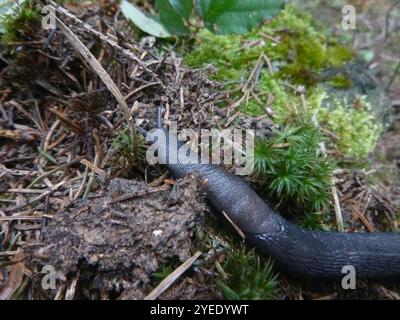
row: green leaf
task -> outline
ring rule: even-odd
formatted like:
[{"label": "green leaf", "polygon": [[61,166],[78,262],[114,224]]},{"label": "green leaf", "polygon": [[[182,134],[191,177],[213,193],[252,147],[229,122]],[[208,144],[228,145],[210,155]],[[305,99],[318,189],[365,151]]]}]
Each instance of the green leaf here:
[{"label": "green leaf", "polygon": [[[176,12],[178,12],[180,16],[186,20],[188,20],[189,19],[193,9],[193,0],[169,0],[170,5],[174,8]],[[163,1],[167,2],[165,0]]]},{"label": "green leaf", "polygon": [[155,17],[151,17],[145,14],[140,10],[126,0],[122,0],[120,7],[122,12],[126,18],[134,23],[138,28],[147,33],[156,37],[163,38],[170,37],[171,35],[165,28],[164,26],[157,21]]},{"label": "green leaf", "polygon": [[[177,35],[184,35],[189,33],[189,28],[185,25],[185,21],[184,19],[187,14],[188,7],[185,10],[184,2],[187,2],[187,0],[176,1],[170,0],[156,0],[156,5],[159,13],[159,17],[161,22],[170,33]],[[190,9],[189,16],[191,12]]]},{"label": "green leaf", "polygon": [[270,19],[278,14],[284,7],[284,0],[196,0],[196,9],[204,21],[207,28],[219,34],[240,33],[247,32],[264,21]]},{"label": "green leaf", "polygon": [[195,0],[195,7],[198,14],[204,19],[205,16],[206,18],[207,13],[210,13],[210,8],[212,1],[210,0]]}]

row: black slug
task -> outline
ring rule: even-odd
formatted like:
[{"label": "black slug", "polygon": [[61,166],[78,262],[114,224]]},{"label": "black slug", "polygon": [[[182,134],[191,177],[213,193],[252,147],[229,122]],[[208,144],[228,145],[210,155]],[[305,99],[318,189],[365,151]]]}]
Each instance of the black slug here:
[{"label": "black slug", "polygon": [[271,209],[265,201],[242,179],[228,172],[220,166],[211,164],[195,164],[169,163],[170,144],[168,143],[158,145],[159,159],[164,153],[164,160],[173,177],[180,178],[191,172],[199,172],[207,179],[206,192],[207,198],[219,212],[223,211],[244,234],[246,242],[267,257],[272,257],[279,269],[299,278],[318,279],[338,279],[344,276],[342,272],[346,266],[352,266],[355,270],[357,278],[375,279],[386,278],[400,278],[400,233],[350,233],[306,230],[287,221]]}]

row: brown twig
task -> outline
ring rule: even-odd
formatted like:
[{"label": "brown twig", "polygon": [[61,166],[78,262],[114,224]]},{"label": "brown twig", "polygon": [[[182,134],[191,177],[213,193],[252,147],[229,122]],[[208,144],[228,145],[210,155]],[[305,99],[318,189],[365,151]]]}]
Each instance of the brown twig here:
[{"label": "brown twig", "polygon": [[168,276],[154,289],[143,299],[146,300],[154,300],[156,299],[176,281],[183,273],[189,269],[192,265],[202,254],[202,253],[198,251],[190,258],[182,264]]},{"label": "brown twig", "polygon": [[332,182],[331,191],[333,196],[335,212],[338,231],[342,232],[344,231],[344,227],[342,213],[338,196],[337,191],[335,184],[335,182],[332,178]]}]

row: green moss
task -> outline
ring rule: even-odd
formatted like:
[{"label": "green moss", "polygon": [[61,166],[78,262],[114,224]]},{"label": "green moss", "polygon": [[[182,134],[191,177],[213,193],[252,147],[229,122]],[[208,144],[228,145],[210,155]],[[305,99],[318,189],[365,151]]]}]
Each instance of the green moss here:
[{"label": "green moss", "polygon": [[242,37],[238,35],[221,36],[215,35],[206,29],[203,29],[198,35],[196,46],[196,49],[187,55],[185,59],[188,65],[200,67],[210,64],[214,65],[217,69],[215,74],[213,74],[214,79],[222,81],[240,81],[240,79],[244,74],[245,68],[257,59],[258,50],[242,50]]},{"label": "green moss", "polygon": [[[309,98],[308,106],[310,110],[316,110],[319,105],[314,104],[315,92],[320,93],[313,85],[317,82],[318,74],[321,69],[346,63],[353,58],[353,54],[346,48],[335,42],[328,43],[326,38],[315,25],[312,18],[296,9],[292,6],[288,6],[280,15],[265,25],[243,35],[215,35],[207,30],[201,30],[193,50],[186,55],[185,60],[190,66],[202,67],[211,64],[215,67],[215,71],[212,75],[214,79],[225,82],[229,88],[235,88],[246,81],[254,68],[260,56],[265,55],[270,61],[274,70],[272,75],[267,71],[266,62],[253,91],[259,94],[259,102],[252,98],[242,104],[242,111],[247,114],[256,115],[263,113],[267,102],[272,94],[273,101],[270,107],[275,114],[275,123],[282,123],[289,113],[296,112],[292,109],[301,106],[301,102],[294,90],[284,85],[289,79],[294,86],[305,83],[309,88]],[[232,98],[240,98],[241,91]],[[276,38],[275,42],[267,38]]]},{"label": "green moss", "polygon": [[[338,68],[351,61],[354,57],[354,53],[348,48],[343,46],[335,39],[328,39],[323,32],[323,28],[317,24],[313,18],[290,5],[267,24],[260,27],[244,35],[233,35],[219,36],[205,30],[201,31],[193,51],[187,54],[185,60],[189,65],[199,67],[211,64],[215,66],[215,71],[212,76],[217,80],[225,82],[228,88],[236,88],[247,80],[261,55],[265,55],[272,65],[273,73],[267,70],[266,62],[259,76],[253,90],[258,96],[258,100],[251,97],[242,102],[241,111],[251,116],[264,114],[266,107],[272,110],[274,123],[280,125],[305,116],[309,119],[316,114],[322,126],[334,135],[326,137],[331,140],[330,146],[337,149],[345,156],[360,158],[366,156],[374,147],[381,129],[376,125],[368,110],[356,110],[351,107],[343,106],[336,111],[332,108],[328,110],[322,107],[322,101],[329,95],[319,84],[321,71],[330,68]],[[324,80],[329,85],[338,89],[349,89],[352,85],[352,81],[346,76],[340,74]],[[306,85],[306,107],[302,102],[299,95],[294,89],[299,85]],[[238,91],[232,98],[237,99],[241,98],[242,92]],[[336,135],[338,139],[331,138]]]},{"label": "green moss", "polygon": [[213,263],[213,268],[206,267],[211,271],[209,280],[211,280],[217,289],[224,295],[226,299],[277,299],[279,293],[280,283],[276,276],[272,270],[272,262],[262,259],[252,250],[248,250],[243,243],[243,240],[233,228],[228,228],[214,215],[206,215],[204,226],[200,227],[196,230],[194,242],[197,250],[208,253],[216,259],[208,260]]},{"label": "green moss", "polygon": [[25,1],[19,9],[18,8],[15,15],[7,16],[4,22],[4,33],[1,38],[1,42],[7,44],[18,40],[22,40],[30,35],[34,34],[40,24],[41,14],[39,5],[35,4],[30,1]]},{"label": "green moss", "polygon": [[281,59],[285,63],[279,72],[282,77],[289,78],[296,83],[303,84],[314,84],[317,80],[318,72],[324,67],[328,65],[328,58],[326,52],[326,39],[322,34],[313,29],[308,18],[303,15],[299,16],[292,10],[290,10],[282,16],[280,21],[275,22],[277,28],[288,28],[281,33],[282,43],[276,47],[277,58]]},{"label": "green moss", "polygon": [[[273,99],[272,105],[270,106],[274,113],[275,121],[278,123],[282,123],[283,119],[287,117],[288,110],[289,110],[299,101],[296,101],[296,97],[286,92],[282,80],[275,76],[271,75],[267,72],[263,72],[260,81],[260,86],[264,92],[268,92],[268,95],[272,95]],[[268,98],[268,96],[263,99],[264,104]]]},{"label": "green moss", "polygon": [[259,139],[255,141],[254,160],[254,168],[256,177],[275,195],[280,199],[285,201],[289,200],[293,201],[300,210],[311,212],[319,212],[328,206],[330,202],[330,188],[332,172],[334,168],[332,160],[324,156],[320,150],[320,145],[323,140],[323,138],[319,131],[313,124],[307,123],[299,123],[295,125],[288,125],[281,130],[275,130],[275,135],[269,139]]},{"label": "green moss", "polygon": [[265,112],[262,107],[258,103],[253,100],[252,100],[246,104],[246,102],[241,110],[246,114],[253,116],[255,116],[263,114]]},{"label": "green moss", "polygon": [[347,76],[343,74],[340,74],[333,77],[327,81],[328,84],[335,88],[342,89],[347,89],[352,87],[352,83],[351,79]]},{"label": "green moss", "polygon": [[160,267],[158,271],[153,273],[152,276],[155,280],[160,281],[164,280],[164,279],[172,273],[175,269],[176,268],[174,264],[171,261],[171,264],[164,264]]},{"label": "green moss", "polygon": [[376,123],[375,119],[368,110],[368,105],[364,103],[363,108],[355,108],[336,101],[336,105],[333,109],[327,108],[321,108],[318,112],[320,123],[336,137],[331,140],[334,145],[342,154],[360,159],[366,157],[370,151],[374,149],[382,131],[382,126]]},{"label": "green moss", "polygon": [[307,213],[301,216],[299,221],[299,225],[307,229],[314,230],[328,230],[330,229],[326,226],[325,219],[325,215],[322,214],[317,212],[312,212],[314,213]]},{"label": "green moss", "polygon": [[[112,145],[115,150],[114,160],[118,160],[121,166],[127,166],[131,161],[132,139],[129,129],[126,128],[118,132],[117,133],[112,142]],[[143,136],[139,134],[136,135],[137,142],[135,151],[136,161],[144,161],[146,152],[146,144],[145,140]]]},{"label": "green moss", "polygon": [[264,262],[253,250],[247,252],[243,245],[238,249],[232,249],[227,252],[223,266],[223,273],[228,276],[224,279],[217,281],[218,286],[224,294],[225,298],[233,300],[258,300],[277,299],[279,296],[279,283],[277,280],[277,276],[273,274],[271,261]]},{"label": "green moss", "polygon": [[[229,81],[238,80],[242,77],[247,77],[259,56],[264,54],[274,61],[279,61],[281,65],[279,71],[281,78],[289,78],[300,84],[313,84],[317,79],[318,72],[323,68],[331,66],[339,66],[351,60],[354,55],[349,49],[335,42],[329,42],[320,29],[315,27],[315,23],[310,16],[301,12],[293,6],[288,6],[284,11],[269,23],[243,35],[233,35],[223,36],[215,35],[205,29],[201,31],[194,50],[186,56],[186,62],[193,66],[203,66],[210,63],[217,67],[217,71],[214,76],[217,80]],[[269,37],[277,40],[279,44],[269,39]]]},{"label": "green moss", "polygon": [[339,67],[353,59],[355,55],[353,51],[350,48],[343,46],[336,42],[333,42],[327,49],[327,62],[330,66],[335,67]]}]

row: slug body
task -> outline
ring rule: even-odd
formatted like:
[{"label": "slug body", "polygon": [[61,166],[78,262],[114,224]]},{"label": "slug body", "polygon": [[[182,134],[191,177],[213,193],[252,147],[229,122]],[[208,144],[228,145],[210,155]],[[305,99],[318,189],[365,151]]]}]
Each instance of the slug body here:
[{"label": "slug body", "polygon": [[400,233],[350,233],[306,230],[287,221],[271,209],[265,201],[242,179],[228,172],[219,166],[211,164],[189,164],[169,163],[168,159],[171,152],[168,141],[165,145],[166,150],[158,150],[166,156],[164,160],[173,177],[180,178],[192,172],[197,172],[201,174],[207,179],[206,192],[207,198],[219,212],[224,212],[243,233],[248,244],[257,248],[259,252],[268,257],[272,257],[279,268],[295,277],[313,279],[339,279],[344,277],[345,273],[343,268],[350,265],[355,269],[357,278],[375,279],[386,278],[400,278]]}]

